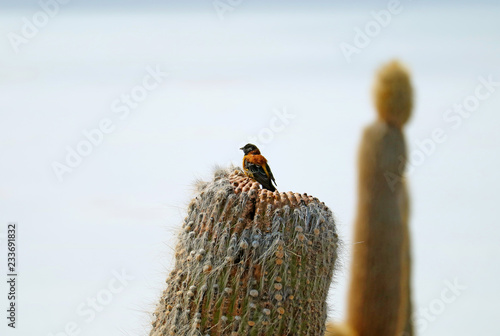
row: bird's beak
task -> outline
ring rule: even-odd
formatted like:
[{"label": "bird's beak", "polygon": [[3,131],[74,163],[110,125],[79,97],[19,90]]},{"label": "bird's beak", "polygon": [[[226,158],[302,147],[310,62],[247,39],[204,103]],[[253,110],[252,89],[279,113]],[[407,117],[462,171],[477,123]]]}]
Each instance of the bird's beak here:
[{"label": "bird's beak", "polygon": [[244,147],[243,147],[241,148],[240,149],[240,150],[244,150]]}]

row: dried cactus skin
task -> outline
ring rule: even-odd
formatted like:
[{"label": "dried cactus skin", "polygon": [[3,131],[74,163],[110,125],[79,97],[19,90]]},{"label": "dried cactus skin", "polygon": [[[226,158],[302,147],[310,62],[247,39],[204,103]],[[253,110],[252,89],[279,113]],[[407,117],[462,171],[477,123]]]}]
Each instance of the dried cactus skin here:
[{"label": "dried cactus skin", "polygon": [[246,177],[240,169],[216,170],[213,181],[200,185],[196,196],[190,204],[178,240],[175,265],[167,280],[167,286],[157,307],[150,336],[179,335],[263,335],[268,336],[298,335],[324,336],[327,313],[326,300],[337,258],[338,237],[332,212],[316,198],[304,194],[271,192],[260,188],[258,183]]}]

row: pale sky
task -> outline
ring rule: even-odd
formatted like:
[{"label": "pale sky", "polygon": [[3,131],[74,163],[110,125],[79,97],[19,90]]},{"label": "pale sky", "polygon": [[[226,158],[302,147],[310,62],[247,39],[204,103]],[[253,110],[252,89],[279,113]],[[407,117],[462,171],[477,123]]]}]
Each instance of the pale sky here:
[{"label": "pale sky", "polygon": [[[329,300],[332,319],[341,320],[344,316],[356,195],[356,152],[362,128],[375,118],[371,98],[372,75],[381,64],[397,56],[411,69],[415,92],[415,110],[406,131],[408,150],[414,154],[438,127],[446,133],[446,141],[437,145],[409,175],[412,204],[413,289],[416,319],[437,300],[449,281],[457,280],[467,288],[421,329],[419,335],[497,335],[496,313],[500,295],[497,288],[500,229],[498,218],[500,90],[494,85],[490,96],[457,124],[444,119],[456,104],[463,104],[485,80],[500,81],[500,26],[498,6],[469,2],[467,6],[457,6],[457,2],[401,1],[402,11],[348,59],[339,47],[344,43],[355,45],[356,32],[374,20],[372,13],[387,9],[387,1],[364,1],[352,7],[337,7],[336,2],[317,7],[320,2],[298,1],[301,11],[277,1],[270,6],[247,0],[220,18],[210,1],[200,1],[187,10],[136,10],[138,2],[108,2],[113,10],[104,12],[78,10],[98,1],[74,1],[62,6],[54,17],[17,45],[12,42],[13,33],[22,36],[26,17],[29,21],[40,9],[37,1],[1,1],[0,6],[18,7],[17,11],[0,11],[0,151],[3,163],[0,167],[0,250],[4,251],[6,222],[19,222],[19,330],[12,331],[0,323],[1,335],[55,335],[73,322],[82,330],[80,336],[148,335],[150,314],[158,301],[172,258],[176,235],[192,193],[192,183],[198,178],[209,179],[214,165],[241,164],[241,146],[256,139],[268,159],[280,189],[310,193],[326,203],[335,213],[340,234],[346,246]],[[124,271],[134,278],[91,320],[79,308],[108,287],[116,273]],[[53,163],[68,164],[68,155],[98,129],[107,130],[86,155],[58,180]],[[128,109],[124,98],[147,85],[147,95]],[[275,117],[289,115],[278,132],[268,133]],[[0,282],[0,306],[5,304],[6,283]]]}]

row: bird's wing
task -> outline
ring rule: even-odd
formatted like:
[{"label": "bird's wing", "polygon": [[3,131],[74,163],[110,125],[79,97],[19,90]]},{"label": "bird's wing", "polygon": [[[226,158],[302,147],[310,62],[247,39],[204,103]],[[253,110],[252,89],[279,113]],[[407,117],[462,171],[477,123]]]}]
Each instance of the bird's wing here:
[{"label": "bird's wing", "polygon": [[245,166],[244,168],[249,171],[248,172],[252,174],[254,179],[258,181],[265,181],[269,179],[269,176],[267,175],[265,170],[263,166],[257,163],[254,163],[249,160],[245,160]]},{"label": "bird's wing", "polygon": [[265,166],[266,164],[266,169],[269,174],[270,179],[274,182],[275,185],[277,185],[277,184],[271,170],[270,166],[266,163]]}]

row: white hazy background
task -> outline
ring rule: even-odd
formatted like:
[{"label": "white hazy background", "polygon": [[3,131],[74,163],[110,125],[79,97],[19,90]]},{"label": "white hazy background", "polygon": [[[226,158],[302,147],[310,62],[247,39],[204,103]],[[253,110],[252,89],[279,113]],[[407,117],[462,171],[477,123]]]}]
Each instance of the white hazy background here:
[{"label": "white hazy background", "polygon": [[[210,179],[214,165],[240,164],[242,153],[237,149],[269,128],[277,109],[295,116],[261,148],[274,171],[279,189],[313,194],[333,209],[345,247],[329,300],[332,319],[342,320],[345,314],[352,226],[356,199],[356,151],[362,128],[375,118],[370,91],[375,69],[392,58],[399,58],[412,70],[416,101],[413,117],[406,129],[409,152],[418,149],[417,141],[429,138],[436,127],[444,130],[447,137],[410,175],[412,206],[413,293],[416,316],[428,322],[420,335],[498,335],[500,227],[497,212],[499,201],[500,87],[455,129],[442,118],[447,110],[474,93],[480,76],[500,81],[500,8],[497,2],[401,1],[403,13],[392,17],[392,22],[348,63],[338,45],[353,42],[355,27],[363,28],[372,19],[370,12],[388,8],[385,1],[363,1],[353,5],[316,1],[271,2],[243,1],[221,20],[210,1],[193,1],[190,6],[168,2],[164,5],[103,2],[86,4],[76,0],[60,7],[59,13],[15,54],[6,34],[21,31],[23,17],[31,18],[40,8],[37,3],[0,3],[0,148],[0,229],[2,274],[6,274],[6,226],[11,220],[19,224],[18,329],[6,327],[7,281],[0,281],[1,335],[72,335],[62,331],[75,324],[82,336],[148,335],[153,311],[172,263],[175,237],[192,194],[194,179]],[[68,145],[74,149],[84,138],[82,131],[95,129],[103,118],[111,119],[116,128],[60,183],[52,168],[53,162],[65,163]],[[141,83],[149,67],[162,69],[169,77],[123,120],[111,110],[112,103]],[[135,278],[90,320],[76,309],[107,290],[114,271],[123,271]],[[438,304],[447,279],[467,287],[450,303]]]}]

